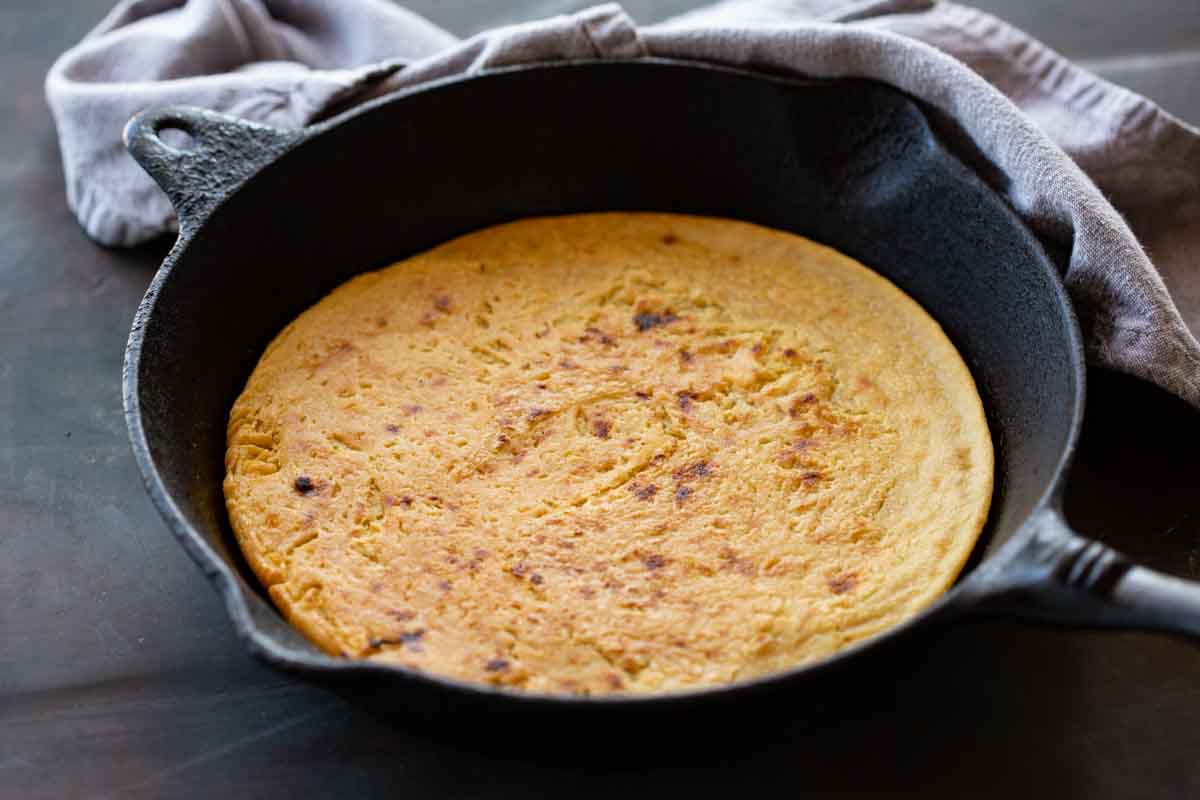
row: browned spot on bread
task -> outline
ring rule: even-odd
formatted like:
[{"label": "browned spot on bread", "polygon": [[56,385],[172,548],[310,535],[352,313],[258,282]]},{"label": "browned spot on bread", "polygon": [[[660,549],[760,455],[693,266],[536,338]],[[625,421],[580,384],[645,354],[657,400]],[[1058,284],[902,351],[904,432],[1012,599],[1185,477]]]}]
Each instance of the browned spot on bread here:
[{"label": "browned spot on bread", "polygon": [[484,666],[485,671],[493,673],[507,671],[510,667],[510,663],[505,659],[499,658],[495,658],[487,661]]},{"label": "browned spot on bread", "polygon": [[692,392],[684,390],[676,393],[677,404],[680,409],[686,413],[691,410],[695,396]]},{"label": "browned spot on bread", "polygon": [[675,497],[676,503],[682,505],[685,500],[693,493],[693,489],[687,486],[681,485],[675,489]]},{"label": "browned spot on bread", "polygon": [[658,491],[658,487],[653,484],[640,484],[635,482],[629,485],[630,491],[640,500],[647,501],[653,498]]},{"label": "browned spot on bread", "polygon": [[643,561],[648,570],[656,570],[661,568],[666,565],[667,559],[663,556],[659,554],[651,554],[644,558]]},{"label": "browned spot on bread", "polygon": [[794,400],[789,408],[789,415],[794,418],[798,417],[804,412],[805,408],[817,402],[817,396],[813,393],[809,392]]},{"label": "browned spot on bread", "polygon": [[452,303],[451,296],[444,294],[439,294],[434,297],[433,302],[434,307],[438,312],[447,313],[451,310]]},{"label": "browned spot on bread", "polygon": [[295,490],[301,494],[307,496],[319,490],[317,483],[307,476],[302,475],[296,478],[293,485]]},{"label": "browned spot on bread", "polygon": [[711,466],[707,460],[701,460],[680,468],[673,472],[673,478],[678,482],[683,482],[709,476],[712,472]]},{"label": "browned spot on bread", "polygon": [[592,429],[595,436],[601,439],[608,439],[610,435],[611,425],[609,421],[602,419],[598,419],[593,421]]},{"label": "browned spot on bread", "polygon": [[835,576],[828,579],[827,583],[832,593],[839,595],[853,591],[857,585],[858,578],[856,573],[848,572]]},{"label": "browned spot on bread", "polygon": [[581,337],[579,337],[579,341],[586,343],[595,342],[607,347],[615,346],[615,341],[612,336],[600,329],[595,327],[587,327]]},{"label": "browned spot on bread", "polygon": [[425,633],[425,629],[417,629],[412,631],[405,631],[394,637],[375,637],[370,639],[368,643],[369,649],[376,650],[388,645],[400,645],[413,652],[422,652],[420,643]]},{"label": "browned spot on bread", "polygon": [[660,242],[665,245],[672,245],[676,244],[679,240],[677,236],[673,233],[668,233],[660,237]]},{"label": "browned spot on bread", "polygon": [[635,315],[633,320],[637,330],[641,332],[672,323],[679,319],[674,313],[667,311],[662,313],[654,312],[641,312]]}]

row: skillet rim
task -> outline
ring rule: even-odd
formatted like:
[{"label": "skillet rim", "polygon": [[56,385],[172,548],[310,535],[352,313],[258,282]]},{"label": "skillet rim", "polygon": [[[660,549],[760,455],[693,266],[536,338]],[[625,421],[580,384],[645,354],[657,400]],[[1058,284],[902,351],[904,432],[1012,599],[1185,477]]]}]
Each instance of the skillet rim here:
[{"label": "skillet rim", "polygon": [[[136,310],[125,350],[122,374],[124,414],[133,453],[147,493],[174,536],[217,589],[237,635],[252,655],[282,669],[325,677],[340,674],[348,681],[353,676],[406,681],[414,686],[430,683],[468,699],[518,703],[523,707],[576,707],[607,708],[615,706],[662,707],[743,697],[828,672],[878,648],[917,628],[970,609],[968,596],[989,565],[998,565],[1016,552],[1032,537],[1032,522],[1048,508],[1060,508],[1064,479],[1076,451],[1082,424],[1086,392],[1086,370],[1082,332],[1062,279],[1046,250],[1004,198],[946,148],[930,124],[925,103],[883,82],[853,77],[825,78],[795,77],[699,61],[648,57],[635,59],[600,59],[522,64],[445,77],[378,97],[297,131],[293,140],[282,152],[256,166],[249,177],[224,190],[217,201],[186,228],[181,222],[179,235],[156,272]],[[715,73],[792,87],[866,82],[901,96],[921,113],[940,152],[995,199],[1002,214],[1037,257],[1038,267],[1045,273],[1057,308],[1063,314],[1070,352],[1069,368],[1074,384],[1067,435],[1041,497],[1011,537],[994,552],[978,561],[935,601],[905,621],[814,662],[728,684],[676,691],[643,694],[574,695],[506,689],[373,662],[335,658],[320,652],[301,652],[275,641],[273,635],[260,629],[229,565],[185,518],[159,475],[142,422],[139,377],[146,325],[155,312],[158,296],[190,242],[221,207],[266,167],[330,130],[386,106],[448,86],[535,71],[585,69],[641,70],[646,68]]]}]

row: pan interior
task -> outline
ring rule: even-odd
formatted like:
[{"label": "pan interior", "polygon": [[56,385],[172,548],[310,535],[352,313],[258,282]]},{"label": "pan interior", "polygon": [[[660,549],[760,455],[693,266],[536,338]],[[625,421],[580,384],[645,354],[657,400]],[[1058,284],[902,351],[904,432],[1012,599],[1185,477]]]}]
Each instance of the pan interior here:
[{"label": "pan interior", "polygon": [[988,527],[968,570],[1018,529],[1054,483],[1074,428],[1080,376],[1070,317],[1046,255],[1001,200],[941,148],[916,104],[893,90],[866,82],[794,83],[693,66],[642,63],[581,65],[517,70],[449,84],[377,105],[342,119],[273,163],[220,207],[177,257],[146,320],[137,372],[141,422],[158,477],[183,521],[236,570],[251,614],[277,639],[308,648],[265,602],[229,531],[221,489],[227,413],[265,346],[298,313],[354,274],[389,263],[471,230],[522,217],[603,210],[660,210],[745,220],[803,235],[837,248],[891,279],[937,319],[971,368],[985,405],[996,450],[997,486]]}]

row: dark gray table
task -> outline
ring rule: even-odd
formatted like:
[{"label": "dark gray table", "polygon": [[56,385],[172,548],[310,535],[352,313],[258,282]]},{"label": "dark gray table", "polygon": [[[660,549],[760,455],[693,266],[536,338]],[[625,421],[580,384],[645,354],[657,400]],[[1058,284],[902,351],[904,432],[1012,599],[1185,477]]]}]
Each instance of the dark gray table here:
[{"label": "dark gray table", "polygon": [[[796,698],[795,723],[748,738],[714,730],[714,740],[745,739],[747,744],[663,755],[590,748],[573,758],[481,752],[382,721],[328,693],[269,670],[243,654],[212,591],[168,534],[142,492],[126,443],[117,381],[130,318],[166,244],[125,253],[98,248],[85,238],[65,208],[56,144],[41,90],[45,69],[107,10],[108,0],[13,1],[0,8],[0,363],[0,796],[5,798],[323,796],[352,791],[427,796],[682,794],[921,791],[927,796],[1200,797],[1200,647],[1152,634],[1086,632],[995,623],[955,627],[924,638],[895,673],[882,672],[863,700],[848,698],[813,720],[806,698]],[[1076,525],[1163,570],[1200,578],[1200,416],[1167,395],[1119,376],[1094,372],[1084,441],[1069,488],[1068,513]],[[1200,11],[1195,0],[989,0],[985,4],[1076,59],[1157,99],[1184,119],[1200,124]],[[583,7],[584,2],[458,3],[425,0],[412,6],[459,34],[516,18]],[[646,23],[693,5],[689,0],[639,0],[625,7]]]}]

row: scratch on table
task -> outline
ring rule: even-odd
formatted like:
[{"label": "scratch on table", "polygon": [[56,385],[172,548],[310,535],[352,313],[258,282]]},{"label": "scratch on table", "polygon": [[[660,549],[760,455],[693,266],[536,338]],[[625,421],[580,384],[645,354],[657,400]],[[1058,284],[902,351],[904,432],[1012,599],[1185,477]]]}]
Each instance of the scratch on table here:
[{"label": "scratch on table", "polygon": [[305,721],[328,711],[337,705],[327,705],[290,718],[246,736],[157,771],[144,779],[119,787],[106,795],[113,797],[120,796],[133,790],[144,789],[196,766],[207,763],[225,756],[247,745],[269,738]]}]

